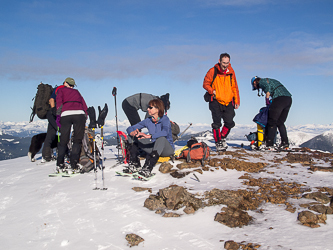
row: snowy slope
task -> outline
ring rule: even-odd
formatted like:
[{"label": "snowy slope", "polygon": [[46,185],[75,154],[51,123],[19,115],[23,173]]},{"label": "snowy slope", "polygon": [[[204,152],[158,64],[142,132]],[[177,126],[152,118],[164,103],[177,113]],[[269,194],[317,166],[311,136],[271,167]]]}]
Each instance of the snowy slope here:
[{"label": "snowy slope", "polygon": [[[261,245],[260,249],[332,249],[333,214],[327,216],[327,224],[320,224],[320,228],[311,228],[300,225],[297,221],[297,212],[304,210],[299,206],[296,213],[287,212],[284,205],[277,205],[266,203],[261,205],[262,213],[248,211],[255,219],[253,223],[242,228],[230,228],[213,220],[215,216],[221,209],[222,205],[203,208],[190,215],[184,214],[178,218],[165,218],[143,207],[144,202],[150,195],[149,191],[139,192],[132,191],[132,187],[152,187],[152,194],[156,194],[158,190],[174,184],[188,188],[188,191],[194,194],[215,188],[236,190],[246,188],[239,177],[245,172],[229,170],[206,171],[198,175],[200,183],[191,174],[178,180],[167,174],[161,174],[156,166],[153,172],[157,173],[153,179],[147,182],[142,182],[126,177],[115,176],[115,171],[121,170],[122,166],[111,168],[115,163],[118,150],[113,146],[105,147],[105,181],[106,191],[93,190],[95,186],[94,173],[83,174],[72,178],[48,177],[55,167],[55,161],[44,165],[29,162],[27,157],[1,161],[0,166],[0,240],[2,249],[94,249],[99,250],[130,249],[124,236],[129,233],[135,233],[146,240],[134,249],[175,249],[179,250],[190,249],[223,249],[224,241],[231,240],[238,242],[253,242]],[[313,190],[320,186],[332,188],[333,173],[309,171],[299,164],[294,164],[292,169],[287,163],[283,162],[277,167],[272,167],[270,171],[251,174],[256,178],[282,178],[286,181],[304,183]],[[277,153],[264,153],[260,160],[270,163],[275,158]],[[238,146],[238,148],[228,147],[230,151],[238,150],[241,143],[249,144],[243,141],[228,141],[229,145]],[[255,152],[248,151],[248,161],[259,161],[252,157]],[[97,186],[102,188],[101,173],[98,172]],[[207,139],[208,146],[213,146]]]}]

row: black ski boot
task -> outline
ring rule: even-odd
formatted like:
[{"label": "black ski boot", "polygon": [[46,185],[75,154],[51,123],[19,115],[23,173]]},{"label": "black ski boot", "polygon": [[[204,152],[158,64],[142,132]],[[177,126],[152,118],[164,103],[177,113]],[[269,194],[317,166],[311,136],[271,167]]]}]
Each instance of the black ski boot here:
[{"label": "black ski boot", "polygon": [[137,145],[134,143],[128,145],[127,149],[129,153],[129,161],[128,166],[127,166],[123,169],[123,173],[131,174],[132,173],[136,173],[141,169],[141,165],[139,156],[138,155],[139,153]]},{"label": "black ski boot", "polygon": [[66,165],[64,163],[60,163],[56,168],[56,172],[58,173],[62,173],[66,171]]},{"label": "black ski boot", "polygon": [[156,164],[159,158],[159,153],[158,155],[157,151],[152,151],[152,153],[151,153],[146,156],[146,160],[144,165],[140,171],[139,171],[138,175],[145,178],[148,178],[152,176],[151,172],[153,168]]}]

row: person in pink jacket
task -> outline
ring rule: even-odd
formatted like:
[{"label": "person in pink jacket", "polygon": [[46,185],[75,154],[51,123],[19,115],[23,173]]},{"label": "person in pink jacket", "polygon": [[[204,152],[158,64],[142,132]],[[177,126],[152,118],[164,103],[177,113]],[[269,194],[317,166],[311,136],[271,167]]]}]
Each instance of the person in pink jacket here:
[{"label": "person in pink jacket", "polygon": [[72,149],[70,153],[70,164],[73,172],[78,169],[77,165],[79,160],[83,136],[84,136],[85,126],[87,115],[87,106],[85,101],[78,90],[74,89],[74,86],[76,86],[75,82],[73,78],[67,77],[64,83],[64,87],[58,90],[56,98],[57,118],[57,124],[60,129],[61,136],[58,145],[58,153],[57,164],[58,168],[63,170],[65,167],[64,162],[64,158],[66,153],[67,147],[70,137],[71,127],[73,126],[74,133]]}]

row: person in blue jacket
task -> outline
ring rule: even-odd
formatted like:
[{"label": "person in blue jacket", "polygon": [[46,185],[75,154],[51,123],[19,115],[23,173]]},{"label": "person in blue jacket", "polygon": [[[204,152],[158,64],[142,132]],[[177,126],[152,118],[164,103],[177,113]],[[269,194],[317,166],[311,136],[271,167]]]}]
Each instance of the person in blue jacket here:
[{"label": "person in blue jacket", "polygon": [[[123,172],[130,173],[138,172],[138,174],[147,177],[151,176],[151,171],[156,164],[160,156],[165,157],[170,156],[174,154],[174,147],[170,121],[167,115],[164,115],[164,103],[159,99],[154,99],[149,102],[147,111],[150,116],[144,120],[134,125],[127,128],[127,132],[129,135],[129,151],[130,153],[129,166],[124,169]],[[145,162],[143,167],[141,167],[139,156],[139,149],[141,149],[147,153]],[[148,135],[140,131],[144,128],[148,129]]]}]

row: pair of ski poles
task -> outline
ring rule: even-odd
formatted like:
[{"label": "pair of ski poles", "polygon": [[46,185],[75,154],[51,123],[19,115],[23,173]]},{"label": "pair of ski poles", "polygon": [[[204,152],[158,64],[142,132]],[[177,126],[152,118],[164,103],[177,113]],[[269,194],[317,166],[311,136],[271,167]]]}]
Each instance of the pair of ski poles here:
[{"label": "pair of ski poles", "polygon": [[108,110],[107,104],[105,104],[105,106],[102,111],[99,105],[98,107],[99,111],[99,113],[98,124],[101,129],[101,135],[102,143],[101,148],[102,152],[102,156],[100,164],[102,173],[102,177],[103,187],[98,189],[97,184],[97,168],[96,145],[96,141],[95,130],[97,126],[96,117],[96,115],[94,107],[90,107],[88,110],[89,117],[90,119],[90,123],[89,128],[93,129],[92,130],[93,138],[94,162],[94,166],[95,180],[95,186],[94,190],[108,190],[105,186],[104,175],[104,139],[103,130],[105,118],[107,114]]}]

